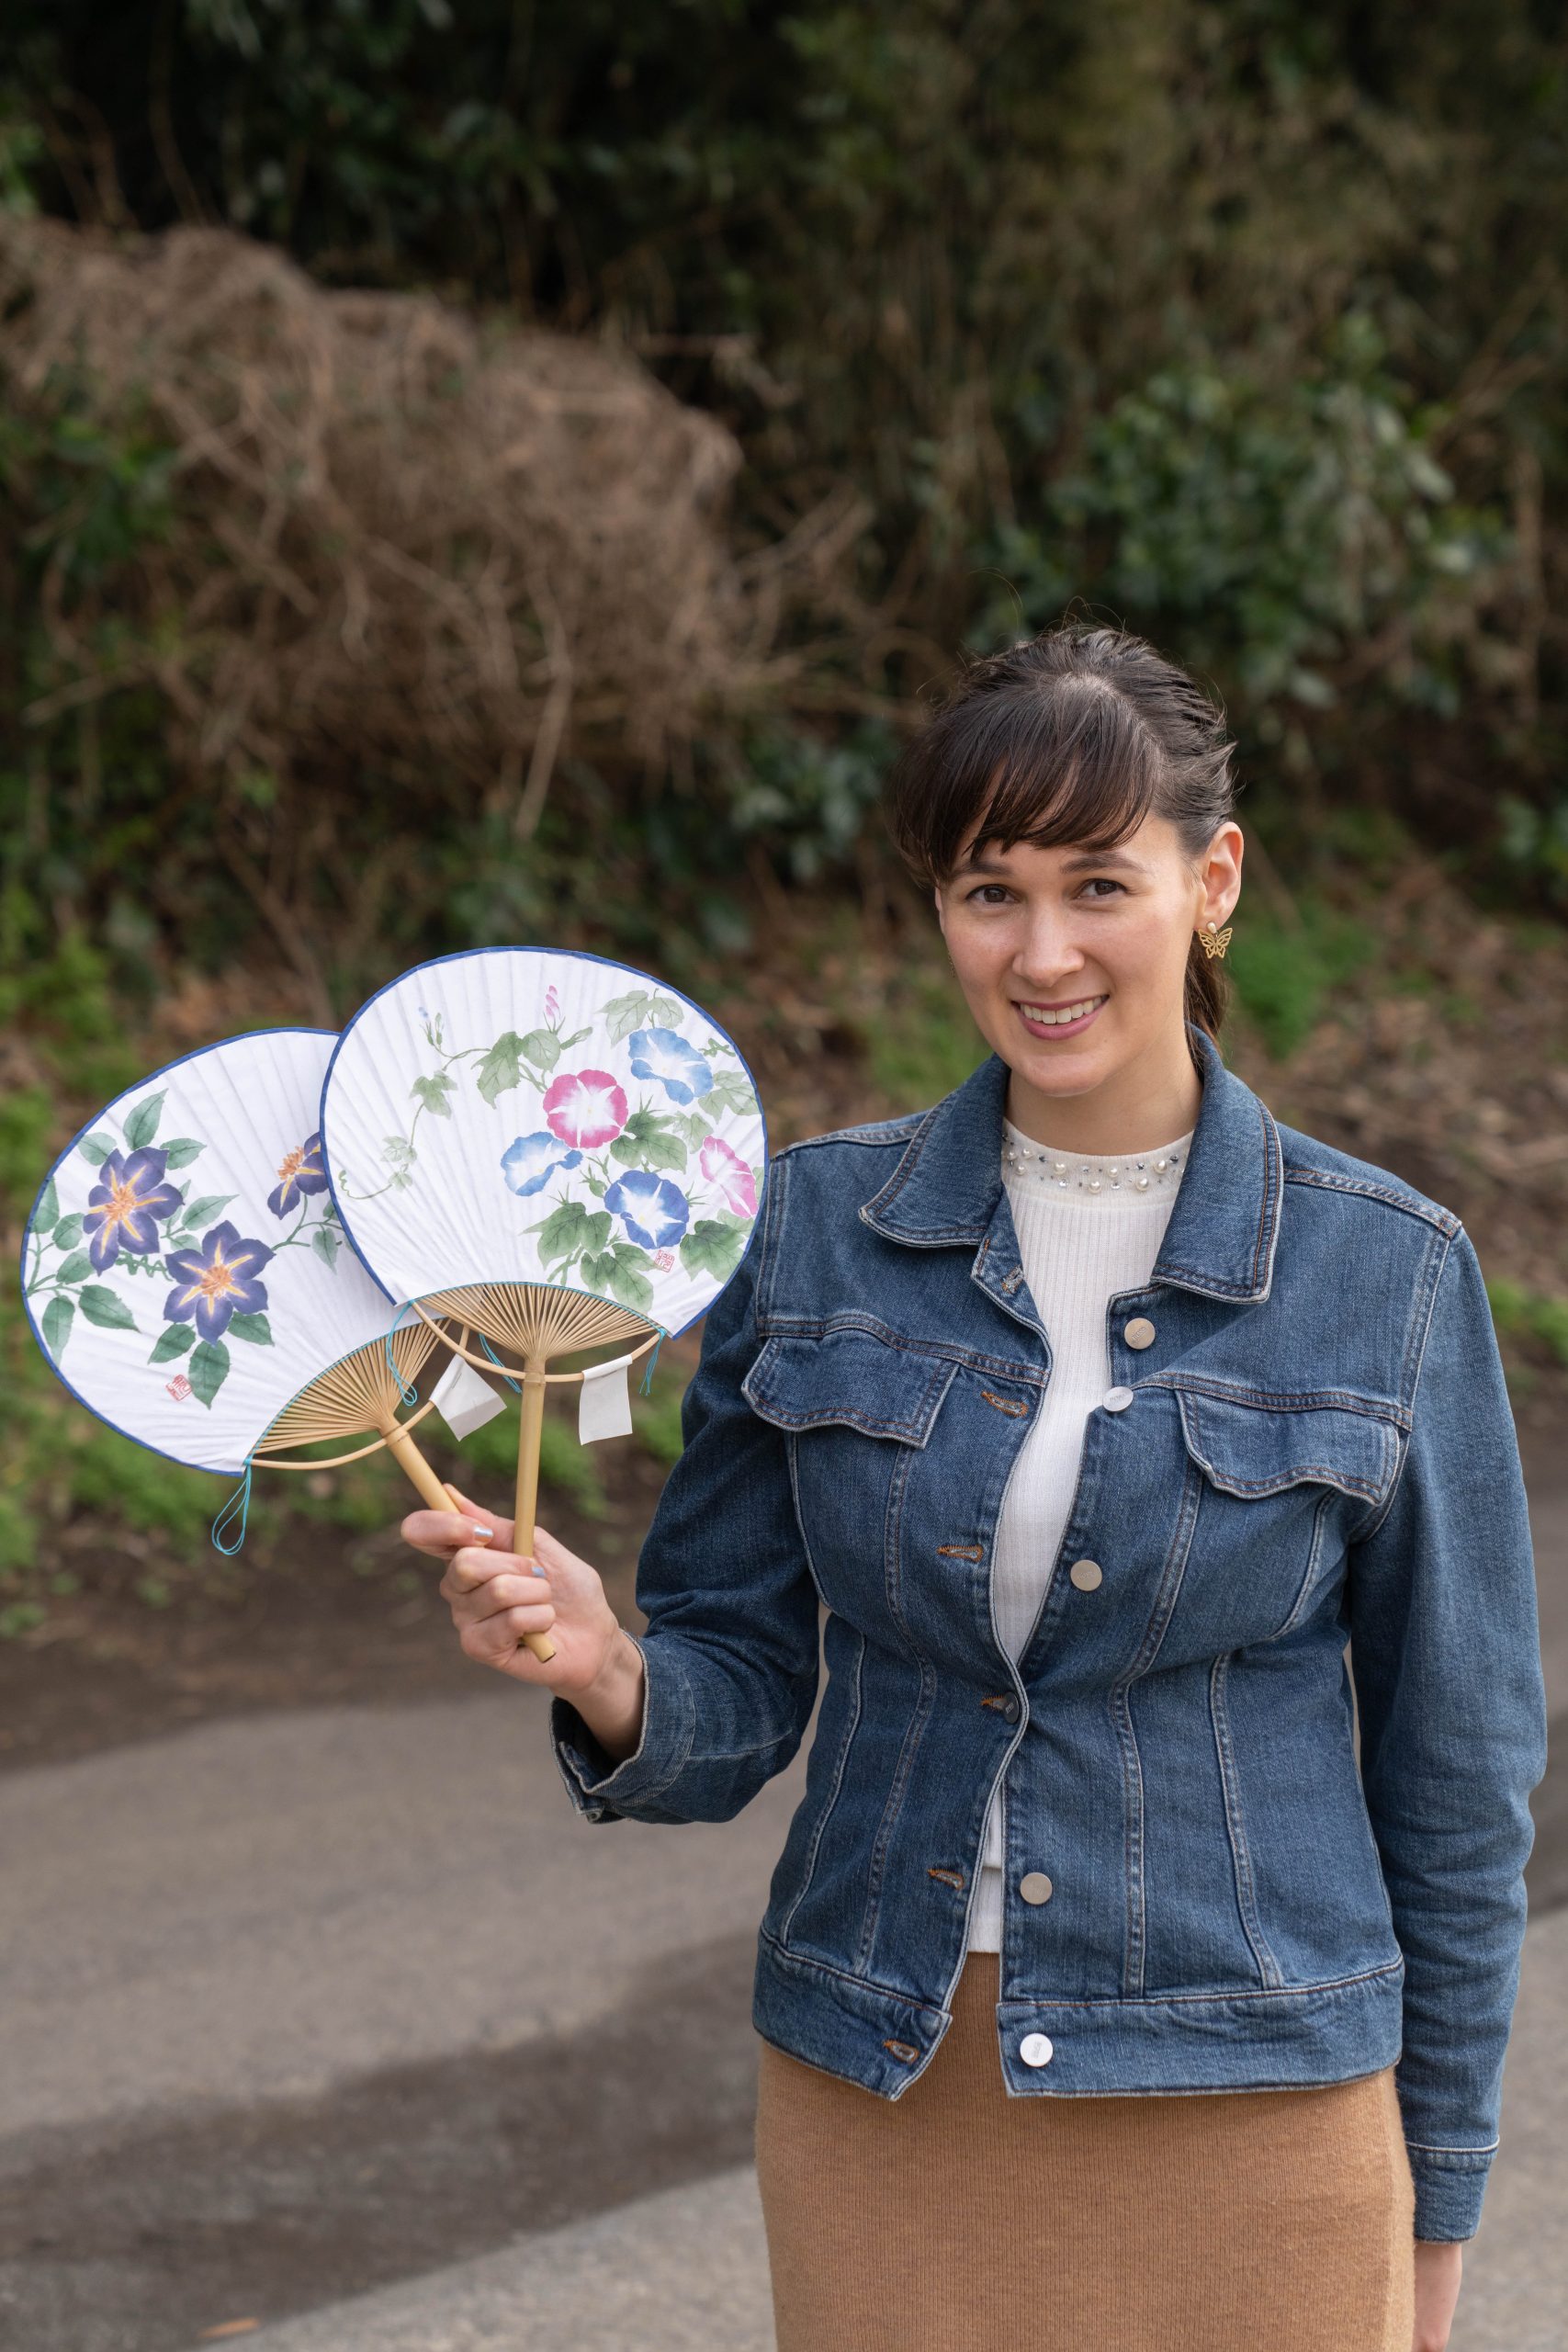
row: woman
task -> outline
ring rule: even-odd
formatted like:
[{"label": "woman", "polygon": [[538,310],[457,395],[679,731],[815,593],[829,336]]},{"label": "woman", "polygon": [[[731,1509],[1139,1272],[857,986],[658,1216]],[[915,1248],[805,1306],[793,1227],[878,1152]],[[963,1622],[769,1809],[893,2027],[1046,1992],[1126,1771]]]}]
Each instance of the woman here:
[{"label": "woman", "polygon": [[[1544,1771],[1544,1705],[1526,1501],[1504,1378],[1475,1251],[1458,1217],[1391,1173],[1279,1124],[1219,1056],[1218,959],[1236,905],[1243,849],[1222,721],[1194,684],[1135,638],[1073,627],[976,665],[901,762],[891,785],[896,838],[933,897],[949,955],[990,1057],[934,1109],[797,1143],[774,1159],[755,1246],[709,1314],[675,1466],[638,1563],[643,1636],[618,1628],[595,1572],[540,1530],[532,1576],[502,1523],[416,1511],[404,1532],[450,1563],[443,1586],[468,1656],[553,1690],[550,1736],[571,1802],[588,1821],[731,1818],[796,1753],[818,1695],[819,1602],[828,1676],[806,1778],[759,1933],[757,2154],[781,2352],[974,2352],[1004,2341],[1037,2351],[1411,2352],[1443,2346],[1494,2147],[1522,1934],[1529,1793]],[[517,1641],[543,1627],[557,1648],[543,1667]]]}]

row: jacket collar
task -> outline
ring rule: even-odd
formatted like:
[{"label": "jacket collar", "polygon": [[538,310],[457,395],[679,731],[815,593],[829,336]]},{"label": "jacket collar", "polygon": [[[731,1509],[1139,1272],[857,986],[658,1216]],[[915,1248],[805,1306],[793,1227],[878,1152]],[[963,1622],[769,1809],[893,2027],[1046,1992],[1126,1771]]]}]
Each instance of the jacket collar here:
[{"label": "jacket collar", "polygon": [[[1259,1302],[1269,1297],[1283,1193],[1283,1155],[1277,1125],[1260,1098],[1227,1067],[1207,1033],[1190,1021],[1186,1024],[1201,1069],[1202,1090],[1192,1141],[1150,1280],[1233,1302]],[[889,1180],[860,1209],[861,1221],[893,1241],[913,1246],[979,1245],[1000,1231],[996,1211],[1003,1192],[999,1156],[1010,1067],[993,1053],[966,1080],[925,1114]],[[977,1136],[995,1135],[996,1151],[976,1149]]]}]

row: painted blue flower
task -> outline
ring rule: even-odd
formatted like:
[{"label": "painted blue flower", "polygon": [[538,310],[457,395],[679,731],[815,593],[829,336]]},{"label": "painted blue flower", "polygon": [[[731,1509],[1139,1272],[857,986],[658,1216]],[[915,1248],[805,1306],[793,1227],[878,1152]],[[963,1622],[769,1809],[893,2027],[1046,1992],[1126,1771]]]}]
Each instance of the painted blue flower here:
[{"label": "painted blue flower", "polygon": [[164,1309],[166,1321],[193,1322],[200,1339],[210,1343],[221,1338],[235,1313],[254,1314],[267,1310],[267,1290],[258,1277],[276,1252],[259,1240],[243,1238],[232,1223],[225,1220],[208,1231],[198,1247],[174,1250],[164,1258],[165,1270],[175,1281]]},{"label": "painted blue flower", "polygon": [[631,1170],[610,1185],[604,1197],[604,1206],[622,1220],[629,1238],[651,1251],[667,1248],[685,1234],[690,1216],[689,1202],[673,1182],[650,1170]]},{"label": "painted blue flower", "polygon": [[276,1170],[281,1182],[267,1196],[267,1204],[273,1215],[282,1220],[295,1208],[302,1196],[324,1193],[328,1188],[328,1177],[321,1159],[321,1137],[319,1131],[308,1137],[301,1146],[288,1151]]},{"label": "painted blue flower", "polygon": [[97,1182],[89,1193],[89,1207],[82,1221],[92,1267],[102,1272],[117,1261],[122,1245],[132,1254],[150,1255],[160,1248],[157,1224],[170,1217],[181,1206],[181,1194],[164,1181],[168,1155],[163,1149],[145,1148],[126,1154],[112,1151],[101,1164]]},{"label": "painted blue flower", "polygon": [[569,1148],[558,1136],[547,1129],[515,1139],[501,1159],[505,1182],[515,1193],[525,1196],[540,1192],[558,1168],[575,1168],[582,1159],[581,1150]]},{"label": "painted blue flower", "polygon": [[671,1029],[656,1027],[633,1032],[628,1042],[631,1069],[637,1077],[660,1082],[671,1101],[686,1105],[713,1090],[713,1070],[705,1057]]}]

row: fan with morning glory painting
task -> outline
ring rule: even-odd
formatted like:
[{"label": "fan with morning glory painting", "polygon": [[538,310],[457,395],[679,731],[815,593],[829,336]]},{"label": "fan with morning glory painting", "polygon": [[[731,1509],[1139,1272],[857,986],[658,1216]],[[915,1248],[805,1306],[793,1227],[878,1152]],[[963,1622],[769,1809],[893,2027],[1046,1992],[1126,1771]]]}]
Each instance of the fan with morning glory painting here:
[{"label": "fan with morning glory painting", "polygon": [[344,1029],[322,1091],[321,1125],[332,1196],[350,1242],[390,1297],[423,1321],[463,1321],[517,1360],[522,1385],[515,1545],[531,1548],[546,1385],[584,1374],[547,1371],[550,1360],[634,1338],[649,1348],[698,1320],[740,1264],[758,1216],[766,1170],[766,1129],[755,1084],[734,1042],[695,1002],[646,973],[594,956],[534,947],[503,947],[455,955],[419,966],[380,990]]}]

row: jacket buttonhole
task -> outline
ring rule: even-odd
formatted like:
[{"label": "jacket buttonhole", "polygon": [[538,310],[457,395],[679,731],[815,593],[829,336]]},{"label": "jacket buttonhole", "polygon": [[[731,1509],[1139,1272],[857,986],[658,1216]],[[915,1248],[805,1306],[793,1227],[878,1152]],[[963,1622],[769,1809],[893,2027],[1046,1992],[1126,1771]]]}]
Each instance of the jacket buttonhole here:
[{"label": "jacket buttonhole", "polygon": [[948,1884],[959,1891],[963,1891],[964,1882],[962,1873],[954,1870],[943,1867],[929,1866],[928,1871],[929,1875]]},{"label": "jacket buttonhole", "polygon": [[887,2038],[882,2045],[905,2063],[913,2063],[920,2054],[916,2048],[901,2041]]},{"label": "jacket buttonhole", "polygon": [[954,1556],[976,1562],[985,1556],[983,1547],[979,1545],[942,1544],[936,1546],[939,1556]]}]

